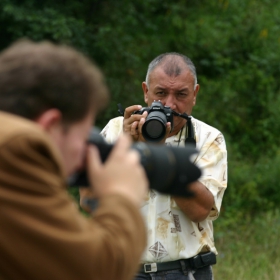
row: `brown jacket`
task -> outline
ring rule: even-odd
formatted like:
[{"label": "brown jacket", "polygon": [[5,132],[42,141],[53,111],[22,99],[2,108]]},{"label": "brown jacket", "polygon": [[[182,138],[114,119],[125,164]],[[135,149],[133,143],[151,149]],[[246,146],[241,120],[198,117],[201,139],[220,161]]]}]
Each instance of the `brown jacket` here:
[{"label": "brown jacket", "polygon": [[144,224],[141,216],[136,208],[128,200],[121,196],[113,195],[100,200],[98,209],[92,214],[92,218],[86,218],[79,211],[77,205],[70,197],[67,191],[59,154],[46,133],[36,124],[16,116],[0,112],[0,279],[31,279],[63,280],[86,279],[108,280],[112,279],[121,280],[132,279],[138,265],[146,241]]}]

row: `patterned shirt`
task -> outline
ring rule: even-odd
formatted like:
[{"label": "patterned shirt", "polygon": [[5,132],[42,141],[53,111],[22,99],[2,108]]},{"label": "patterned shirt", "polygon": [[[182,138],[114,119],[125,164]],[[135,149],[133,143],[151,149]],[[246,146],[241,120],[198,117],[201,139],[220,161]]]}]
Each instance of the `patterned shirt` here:
[{"label": "patterned shirt", "polygon": [[[161,194],[154,190],[150,190],[145,201],[142,206],[141,211],[146,222],[148,240],[146,249],[143,254],[142,259],[142,263],[157,262],[165,262],[174,260],[190,258],[202,252],[211,251],[218,254],[214,244],[212,221],[216,219],[219,215],[223,196],[227,185],[227,153],[225,140],[221,132],[214,128],[192,117],[192,123],[194,128],[196,143],[196,147],[199,152],[193,162],[202,169],[202,175],[198,181],[204,184],[213,195],[214,199],[214,204],[210,213],[204,221],[197,223],[192,222],[180,209],[174,200],[171,196]],[[111,120],[104,128],[101,133],[109,143],[114,143],[122,132],[123,124],[123,117],[118,117]],[[186,125],[182,131],[177,134],[166,139],[166,145],[177,146],[185,146]]]}]

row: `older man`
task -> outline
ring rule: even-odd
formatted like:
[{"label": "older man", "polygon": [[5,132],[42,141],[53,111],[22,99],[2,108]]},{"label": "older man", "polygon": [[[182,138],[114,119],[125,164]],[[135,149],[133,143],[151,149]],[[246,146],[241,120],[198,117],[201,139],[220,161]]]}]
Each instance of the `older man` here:
[{"label": "older man", "polygon": [[[227,186],[227,152],[224,138],[221,132],[209,125],[192,117],[188,120],[177,115],[184,114],[191,116],[193,107],[196,103],[197,95],[200,87],[197,83],[197,79],[195,66],[189,58],[179,53],[165,53],[155,58],[149,65],[146,77],[146,81],[142,83],[145,103],[149,106],[155,101],[159,101],[165,106],[169,106],[175,113],[172,127],[170,121],[166,125],[165,138],[159,142],[174,146],[183,146],[188,142],[195,143],[199,153],[193,161],[203,169],[203,175],[200,179],[189,186],[189,190],[193,192],[194,196],[189,198],[175,197],[160,194],[154,190],[150,191],[148,196],[141,210],[146,221],[148,240],[147,246],[142,258],[139,274],[135,279],[161,279],[163,274],[168,279],[212,279],[212,265],[216,263],[216,257],[217,251],[214,244],[212,221],[218,218],[224,192]],[[141,105],[134,105],[125,109],[124,117],[113,118],[106,126],[101,133],[109,142],[114,142],[123,131],[129,133],[135,141],[146,141],[142,130],[148,114],[146,110],[142,115],[133,113],[141,109]]]}]

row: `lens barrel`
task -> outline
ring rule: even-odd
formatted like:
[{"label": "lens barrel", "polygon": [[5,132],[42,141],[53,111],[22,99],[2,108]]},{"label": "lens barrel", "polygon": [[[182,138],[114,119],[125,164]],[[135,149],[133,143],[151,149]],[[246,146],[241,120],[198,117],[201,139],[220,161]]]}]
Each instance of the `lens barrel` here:
[{"label": "lens barrel", "polygon": [[150,142],[157,142],[161,141],[164,137],[166,132],[166,126],[167,120],[166,116],[163,112],[159,111],[154,111],[150,112],[146,119],[146,120],[142,128],[142,134],[145,140],[149,141]]},{"label": "lens barrel", "polygon": [[[197,154],[198,151],[191,145],[186,145],[186,147],[169,147],[162,145],[147,144],[143,142],[134,143],[131,148],[137,150],[140,155],[142,165],[146,173],[149,183],[150,188],[158,191],[162,193],[178,196],[188,197],[192,195],[188,190],[187,185],[192,182],[197,180],[201,175],[201,170],[193,163],[191,159],[193,155]],[[102,161],[105,162],[107,158],[114,146],[106,143],[102,136],[93,130],[92,131],[88,142],[97,146]],[[83,171],[76,174],[71,178],[69,184],[72,186],[89,186],[86,170]]]}]

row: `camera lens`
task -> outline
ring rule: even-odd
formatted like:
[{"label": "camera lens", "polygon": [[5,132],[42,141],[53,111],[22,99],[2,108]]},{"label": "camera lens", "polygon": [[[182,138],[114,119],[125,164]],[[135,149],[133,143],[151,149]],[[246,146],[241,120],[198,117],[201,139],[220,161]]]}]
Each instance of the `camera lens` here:
[{"label": "camera lens", "polygon": [[146,133],[148,134],[150,138],[156,139],[160,137],[161,137],[162,133],[165,131],[165,127],[163,126],[162,122],[159,121],[155,119],[148,121],[145,128],[146,129]]},{"label": "camera lens", "polygon": [[142,128],[142,133],[144,138],[148,141],[153,142],[157,142],[163,139],[165,135],[166,127],[167,120],[165,114],[159,111],[154,111],[150,113],[149,114]]},{"label": "camera lens", "polygon": [[[136,150],[140,155],[142,165],[145,170],[151,188],[163,193],[188,197],[192,195],[186,186],[190,183],[198,179],[201,175],[201,170],[196,165],[192,163],[191,157],[195,154],[197,154],[197,150],[192,145],[188,145],[184,148],[174,147],[167,147],[164,145],[157,145],[147,144],[143,142],[137,142],[130,147]],[[114,146],[106,143],[104,139],[96,129],[92,129],[88,142],[97,146],[103,163],[106,160]],[[70,186],[89,186],[86,169],[85,169],[73,175],[69,180]]]}]

